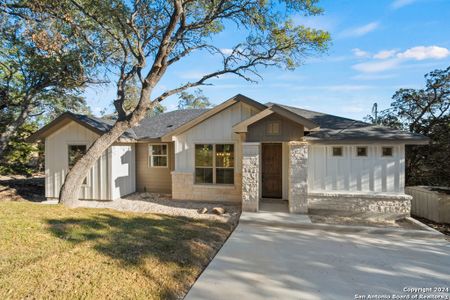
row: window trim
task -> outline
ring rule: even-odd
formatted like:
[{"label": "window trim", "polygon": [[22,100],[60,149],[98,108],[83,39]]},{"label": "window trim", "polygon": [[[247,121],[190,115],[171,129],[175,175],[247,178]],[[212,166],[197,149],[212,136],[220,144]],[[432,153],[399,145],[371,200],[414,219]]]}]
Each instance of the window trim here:
[{"label": "window trim", "polygon": [[[331,146],[331,152],[330,150],[331,156],[331,157],[336,158],[343,158],[344,156],[344,147],[342,146]],[[340,148],[341,150],[341,155],[334,155],[334,148]]]},{"label": "window trim", "polygon": [[[380,151],[381,149],[380,153],[381,151],[381,157],[383,158],[387,158],[387,159],[395,157],[394,156],[394,152],[395,154],[394,150],[395,152],[394,146],[381,146]],[[383,149],[385,148],[390,148],[391,150],[391,155],[383,155]]]},{"label": "window trim", "polygon": [[[148,154],[148,167],[151,168],[156,168],[165,169],[169,168],[169,163],[170,165],[169,158],[169,147],[167,143],[149,143],[147,148]],[[165,155],[161,154],[155,155],[152,154],[152,147],[156,145],[166,146],[166,153]],[[153,159],[154,155],[156,157],[166,157],[166,166],[154,166],[153,163]]]},{"label": "window trim", "polygon": [[[88,150],[88,144],[83,142],[68,142],[67,145],[67,170],[70,171],[70,158],[69,153],[71,145],[72,146],[85,146],[86,148],[86,153]],[[85,178],[85,183],[83,179],[83,181],[81,186],[83,187],[87,187],[91,185],[89,185],[90,179],[90,172],[91,174],[90,170],[87,174],[87,175]]]},{"label": "window trim", "polygon": [[[369,147],[367,146],[355,146],[355,157],[358,158],[362,159],[370,157],[369,156]],[[366,155],[358,155],[358,148],[365,148],[366,150]]]},{"label": "window trim", "polygon": [[[194,185],[203,186],[235,186],[236,182],[234,177],[236,173],[236,146],[235,142],[214,142],[216,143],[207,142],[203,143],[199,142],[194,142],[194,159],[193,157],[194,164],[194,175],[193,177]],[[233,145],[233,167],[216,167],[216,145]],[[195,154],[195,147],[198,145],[212,145],[213,158],[212,167],[198,166],[196,165]],[[196,183],[195,169],[198,168],[212,169],[212,176],[213,178],[212,183]],[[233,183],[217,183],[217,178],[216,169],[233,169]]]}]

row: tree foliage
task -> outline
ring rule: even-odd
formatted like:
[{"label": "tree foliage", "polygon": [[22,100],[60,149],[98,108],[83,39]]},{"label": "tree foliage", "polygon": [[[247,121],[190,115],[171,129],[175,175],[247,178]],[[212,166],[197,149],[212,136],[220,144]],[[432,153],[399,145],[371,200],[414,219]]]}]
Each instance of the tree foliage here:
[{"label": "tree foliage", "polygon": [[188,109],[207,108],[212,107],[212,103],[209,101],[208,97],[206,97],[201,89],[197,89],[192,93],[190,93],[186,91],[181,92],[179,95],[178,109]]},{"label": "tree foliage", "polygon": [[[113,103],[117,113],[117,121],[110,130],[94,142],[85,156],[80,159],[67,175],[61,194],[61,201],[74,202],[82,182],[87,172],[104,151],[121,136],[124,131],[138,124],[154,106],[168,97],[182,92],[190,88],[207,84],[209,80],[226,74],[232,74],[249,81],[255,81],[260,78],[259,72],[262,68],[273,66],[291,69],[301,65],[306,56],[327,50],[329,33],[296,24],[292,21],[292,16],[320,14],[321,10],[317,5],[318,0],[284,0],[272,1],[250,0],[109,0],[102,1],[92,0],[5,0],[4,6],[25,18],[54,20],[62,29],[72,34],[73,39],[92,48],[92,52],[105,58],[104,69],[116,79],[117,93]],[[170,68],[193,53],[197,53],[218,59],[220,63],[210,66],[212,70],[206,72],[196,80],[183,83],[179,86],[171,88],[158,95],[153,95],[155,87]],[[242,37],[225,51],[216,46],[214,38],[227,28],[242,32]],[[124,105],[127,97],[126,87],[135,77],[138,81],[139,101],[132,111],[127,111]]]},{"label": "tree foliage", "polygon": [[[379,113],[377,120],[378,124],[425,135],[431,139],[430,145],[420,146],[406,146],[406,183],[409,185],[441,185],[450,186],[450,66],[446,69],[433,71],[425,75],[426,84],[424,89],[400,89],[392,97],[393,101],[390,108]],[[368,116],[366,120],[374,122],[375,120],[374,116]]]},{"label": "tree foliage", "polygon": [[87,70],[92,69],[88,62],[90,58],[78,48],[73,47],[68,36],[61,32],[52,20],[47,20],[24,18],[18,14],[13,13],[4,5],[0,3],[0,164],[0,173],[11,172],[30,173],[27,162],[34,148],[25,143],[25,138],[31,133],[30,129],[36,128],[54,118],[62,112],[68,110],[85,113],[89,112],[84,99],[80,96],[82,87],[90,80]]}]

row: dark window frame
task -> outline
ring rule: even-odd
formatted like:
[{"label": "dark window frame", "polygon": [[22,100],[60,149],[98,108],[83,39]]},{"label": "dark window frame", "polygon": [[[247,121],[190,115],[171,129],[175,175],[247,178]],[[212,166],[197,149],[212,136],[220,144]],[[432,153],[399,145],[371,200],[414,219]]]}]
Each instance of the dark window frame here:
[{"label": "dark window frame", "polygon": [[[384,157],[393,157],[394,155],[394,147],[392,146],[382,146],[381,149],[381,156]],[[390,155],[385,155],[384,150],[386,149],[390,149]]]},{"label": "dark window frame", "polygon": [[[83,155],[87,152],[88,148],[87,144],[83,143],[71,143],[67,145],[67,156],[68,154],[67,161],[67,166],[69,171],[76,162],[71,163],[71,156],[70,151],[71,153],[71,147],[78,147],[83,146],[85,149]],[[88,174],[84,179],[82,183],[83,186],[87,186],[88,184],[88,177],[90,172],[88,172]]]},{"label": "dark window frame", "polygon": [[[344,155],[344,151],[343,146],[332,146],[331,153],[333,158],[334,157],[343,157]],[[334,150],[336,149],[340,149],[340,154],[338,155],[336,155]]]},{"label": "dark window frame", "polygon": [[[357,157],[364,158],[369,156],[368,149],[368,147],[366,146],[357,146],[355,150],[356,150],[355,152]],[[361,156],[359,151],[360,149],[364,149],[364,154],[362,155]]]},{"label": "dark window frame", "polygon": [[[235,143],[199,143],[194,145],[194,184],[199,185],[215,185],[234,186],[235,182],[234,177],[236,165],[235,155],[236,153],[236,147]],[[232,156],[233,158],[232,167],[217,166],[217,146],[223,146],[226,145],[232,145]],[[212,146],[212,166],[201,166],[197,165],[196,156],[196,148],[200,145],[205,145]],[[217,171],[221,170],[232,170],[232,174],[233,174],[231,183],[223,183],[217,182]],[[210,169],[212,174],[212,178],[211,182],[201,182],[197,181],[197,170],[201,169]]]}]

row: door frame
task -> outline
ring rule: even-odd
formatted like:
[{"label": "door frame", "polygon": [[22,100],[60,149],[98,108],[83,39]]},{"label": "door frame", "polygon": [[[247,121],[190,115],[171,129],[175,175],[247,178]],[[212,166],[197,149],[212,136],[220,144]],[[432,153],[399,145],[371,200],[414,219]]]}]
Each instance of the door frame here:
[{"label": "door frame", "polygon": [[281,157],[281,163],[280,182],[280,186],[281,190],[280,197],[270,198],[265,198],[268,199],[276,199],[283,200],[284,178],[284,173],[283,154],[284,150],[283,152],[284,147],[283,142],[261,142],[260,145],[260,154],[261,152],[260,159],[260,164],[261,168],[260,177],[260,199],[263,199],[263,186],[264,182],[263,179],[263,175],[264,169],[262,161],[263,159],[263,145],[266,144],[275,144],[279,145],[280,149]]}]

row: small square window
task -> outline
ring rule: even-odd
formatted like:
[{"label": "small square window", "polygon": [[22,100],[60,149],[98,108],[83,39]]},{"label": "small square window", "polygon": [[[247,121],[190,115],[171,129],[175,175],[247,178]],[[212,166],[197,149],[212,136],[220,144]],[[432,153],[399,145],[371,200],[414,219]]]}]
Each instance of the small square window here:
[{"label": "small square window", "polygon": [[150,166],[153,167],[168,167],[168,160],[167,145],[165,144],[156,144],[154,145],[149,145],[149,158]]},{"label": "small square window", "polygon": [[393,156],[393,148],[391,147],[382,147],[382,156],[385,157],[389,157]]},{"label": "small square window", "polygon": [[334,147],[333,146],[332,151],[333,156],[343,156],[343,148],[341,147]]},{"label": "small square window", "polygon": [[357,156],[360,157],[366,157],[367,155],[367,147],[357,147]]},{"label": "small square window", "polygon": [[280,133],[280,122],[268,122],[266,128],[266,133],[269,135],[279,135]]}]

